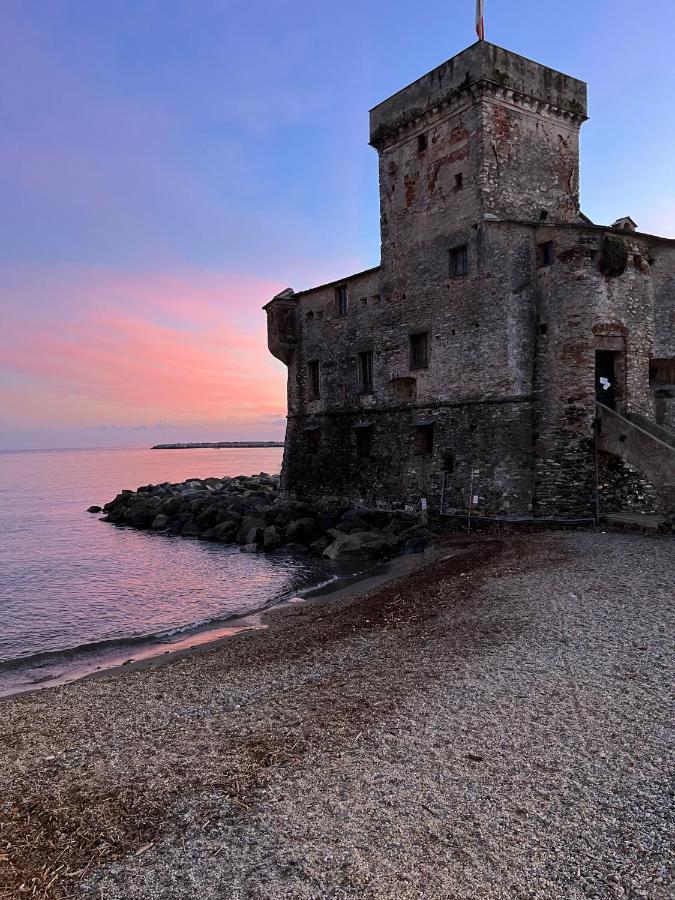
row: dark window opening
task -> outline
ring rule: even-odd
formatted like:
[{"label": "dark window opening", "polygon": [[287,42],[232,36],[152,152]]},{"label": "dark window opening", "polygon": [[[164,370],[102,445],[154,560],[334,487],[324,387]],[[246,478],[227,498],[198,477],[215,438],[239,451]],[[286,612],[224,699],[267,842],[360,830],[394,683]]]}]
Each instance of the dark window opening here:
[{"label": "dark window opening", "polygon": [[443,459],[443,471],[447,473],[452,473],[454,470],[454,455],[449,452],[445,452]]},{"label": "dark window opening", "polygon": [[368,304],[368,298],[366,297],[361,297],[360,300],[361,305],[365,305],[364,306]]},{"label": "dark window opening", "polygon": [[546,323],[540,323],[539,328],[540,333],[542,336],[546,336],[548,332],[548,327]]},{"label": "dark window opening", "polygon": [[463,173],[460,172],[455,174],[454,181],[454,185],[455,191],[459,191],[463,189]]},{"label": "dark window opening", "polygon": [[468,247],[465,245],[449,250],[449,271],[450,277],[455,277],[467,274],[468,268]]},{"label": "dark window opening", "polygon": [[548,218],[548,211],[543,209],[541,209],[539,217],[542,222]]},{"label": "dark window opening", "polygon": [[428,332],[421,333],[410,335],[410,368],[411,370],[428,368]]},{"label": "dark window opening", "polygon": [[649,360],[649,375],[650,385],[668,385],[675,384],[675,359],[669,358],[655,358]]},{"label": "dark window opening", "polygon": [[320,399],[320,365],[319,361],[312,361],[308,363],[309,384],[310,396],[313,399]]},{"label": "dark window opening", "polygon": [[546,267],[551,265],[553,261],[553,241],[548,241],[543,243],[538,244],[536,249],[537,263],[538,268]]},{"label": "dark window opening", "polygon": [[372,455],[373,433],[373,429],[372,425],[367,427],[360,427],[356,429],[356,446],[357,456],[360,458],[368,458]]},{"label": "dark window opening", "polygon": [[321,428],[313,428],[305,431],[306,451],[310,454],[314,455],[318,453],[321,445]]},{"label": "dark window opening", "polygon": [[417,144],[418,152],[423,152],[427,149],[428,145],[428,139],[426,134],[420,134],[417,138]]},{"label": "dark window opening", "polygon": [[311,310],[306,313],[306,318],[309,322],[310,321],[314,319],[314,312]]},{"label": "dark window opening", "polygon": [[433,451],[434,428],[433,424],[425,424],[416,426],[415,431],[415,455],[431,455]]},{"label": "dark window opening", "polygon": [[337,312],[340,317],[346,315],[348,308],[348,290],[347,285],[340,285],[335,289]]},{"label": "dark window opening", "polygon": [[376,303],[380,301],[380,294],[376,294],[371,297],[372,302]]},{"label": "dark window opening", "polygon": [[358,353],[358,365],[359,389],[361,393],[372,393],[373,389],[373,351],[366,351]]},{"label": "dark window opening", "polygon": [[596,350],[595,375],[596,400],[612,409],[615,409],[617,381],[616,364],[617,352],[609,350]]}]

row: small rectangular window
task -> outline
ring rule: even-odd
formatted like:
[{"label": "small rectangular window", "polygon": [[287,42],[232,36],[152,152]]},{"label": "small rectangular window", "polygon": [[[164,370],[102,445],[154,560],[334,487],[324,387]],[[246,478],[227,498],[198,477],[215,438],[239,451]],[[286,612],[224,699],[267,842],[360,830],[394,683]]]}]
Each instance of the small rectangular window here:
[{"label": "small rectangular window", "polygon": [[418,148],[418,152],[423,152],[427,149],[428,145],[428,139],[426,134],[419,134],[417,140]]},{"label": "small rectangular window", "polygon": [[463,173],[460,172],[455,174],[455,182],[454,186],[456,191],[461,191],[463,188]]},{"label": "small rectangular window", "polygon": [[358,365],[359,387],[360,392],[365,394],[373,392],[373,351],[367,351],[358,353]]},{"label": "small rectangular window", "polygon": [[422,424],[415,427],[415,451],[416,455],[431,455],[433,452],[434,430],[433,424]]},{"label": "small rectangular window", "polygon": [[337,313],[340,317],[346,315],[348,308],[348,290],[347,285],[340,285],[335,290]]},{"label": "small rectangular window", "polygon": [[312,361],[308,363],[309,385],[309,390],[311,399],[320,399],[320,365],[319,361]]},{"label": "small rectangular window", "polygon": [[536,251],[537,257],[537,267],[540,268],[550,266],[553,261],[553,241],[547,241],[537,245]]},{"label": "small rectangular window", "polygon": [[410,368],[411,370],[428,368],[428,332],[421,333],[410,335]]},{"label": "small rectangular window", "polygon": [[305,431],[306,450],[308,453],[314,455],[318,453],[321,445],[321,428],[312,428]]},{"label": "small rectangular window", "polygon": [[373,426],[368,426],[366,427],[360,427],[356,428],[356,444],[357,456],[360,458],[366,458],[370,457],[372,453],[373,433]]},{"label": "small rectangular window", "polygon": [[468,270],[468,250],[466,245],[449,250],[449,271],[450,277],[454,277],[466,275]]}]

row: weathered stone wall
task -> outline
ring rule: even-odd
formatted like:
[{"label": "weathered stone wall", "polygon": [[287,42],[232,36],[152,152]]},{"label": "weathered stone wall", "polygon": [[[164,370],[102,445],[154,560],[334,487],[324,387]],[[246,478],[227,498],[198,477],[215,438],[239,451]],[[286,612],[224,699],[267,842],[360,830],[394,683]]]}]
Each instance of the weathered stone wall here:
[{"label": "weathered stone wall", "polygon": [[[452,279],[442,278],[425,292],[411,291],[410,297],[377,294],[377,271],[348,282],[349,306],[346,316],[335,315],[335,284],[299,295],[296,303],[300,337],[296,359],[288,369],[295,386],[291,391],[285,484],[290,491],[357,498],[370,504],[376,498],[387,504],[417,505],[424,496],[432,509],[439,507],[444,487],[447,508],[466,508],[472,467],[479,468],[480,510],[524,515],[531,511],[532,475],[532,311],[523,268],[530,266],[533,255],[531,230],[513,227],[508,248],[500,241],[494,241],[492,229],[471,231],[468,275]],[[411,370],[409,335],[424,329],[428,334],[428,368]],[[359,394],[358,352],[373,350],[373,393]],[[416,454],[416,427],[421,424],[434,424],[433,454],[424,457]],[[356,427],[373,426],[372,455],[364,460],[356,455]],[[320,361],[321,396],[313,400],[308,385],[310,361]],[[321,427],[321,447],[310,447],[306,428]]]},{"label": "weathered stone wall", "polygon": [[599,501],[601,514],[625,512],[629,511],[655,515],[659,510],[658,496],[655,488],[646,476],[637,468],[612,453],[600,451],[598,456],[599,468]]},{"label": "weathered stone wall", "polygon": [[[382,267],[296,295],[282,295],[267,307],[271,350],[289,365],[289,414],[282,486],[290,495],[317,495],[386,506],[418,505],[424,496],[432,509],[467,509],[472,469],[477,471],[478,511],[484,513],[589,516],[594,508],[595,352],[610,349],[620,354],[618,407],[653,418],[656,398],[649,385],[649,360],[673,353],[673,292],[675,269],[672,245],[645,236],[586,226],[578,208],[578,133],[587,108],[584,83],[481,42],[371,110],[371,142],[379,152],[382,247]],[[359,353],[373,352],[373,391],[361,393],[358,378]],[[411,336],[427,333],[428,365],[412,367]],[[467,271],[452,271],[450,254],[466,246]],[[432,452],[420,452],[420,430],[434,427]],[[319,363],[320,396],[313,397],[311,364]],[[348,307],[341,316],[336,291],[343,286],[348,290]],[[370,446],[363,452],[363,428],[369,429]],[[546,257],[537,246],[548,244]]]},{"label": "weathered stone wall", "polygon": [[[655,331],[652,359],[675,361],[675,246],[671,243],[653,239],[650,243],[655,297]],[[663,426],[675,432],[675,378],[666,383],[660,379],[652,385],[656,421]],[[670,366],[671,373],[675,366]]]},{"label": "weathered stone wall", "polygon": [[[610,347],[620,349],[617,402],[618,408],[654,417],[653,396],[649,388],[649,361],[653,353],[655,326],[655,307],[648,238],[635,234],[618,234],[591,227],[540,227],[535,234],[535,242],[551,241],[553,245],[553,264],[536,270],[537,359],[536,364],[537,424],[537,450],[536,505],[537,511],[592,508],[594,473],[592,423],[595,416],[595,350]],[[608,274],[602,271],[603,243],[608,238],[624,247],[625,269]]]}]

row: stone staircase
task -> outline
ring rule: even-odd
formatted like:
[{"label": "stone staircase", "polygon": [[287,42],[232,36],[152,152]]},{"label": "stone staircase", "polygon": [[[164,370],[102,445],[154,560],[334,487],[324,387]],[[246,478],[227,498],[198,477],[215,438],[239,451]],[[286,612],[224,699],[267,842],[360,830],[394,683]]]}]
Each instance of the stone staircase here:
[{"label": "stone staircase", "polygon": [[656,491],[657,501],[656,514],[667,517],[675,514],[675,435],[650,420],[636,414],[623,415],[598,402],[596,403],[598,423],[598,449],[616,456],[644,474]]}]

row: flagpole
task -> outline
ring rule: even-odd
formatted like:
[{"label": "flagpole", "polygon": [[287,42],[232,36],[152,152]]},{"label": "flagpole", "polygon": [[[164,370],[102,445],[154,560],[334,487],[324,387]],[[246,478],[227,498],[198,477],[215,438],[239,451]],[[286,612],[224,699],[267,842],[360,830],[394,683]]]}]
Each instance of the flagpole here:
[{"label": "flagpole", "polygon": [[484,0],[476,0],[476,19],[475,26],[477,35],[480,41],[485,41],[484,18]]}]

